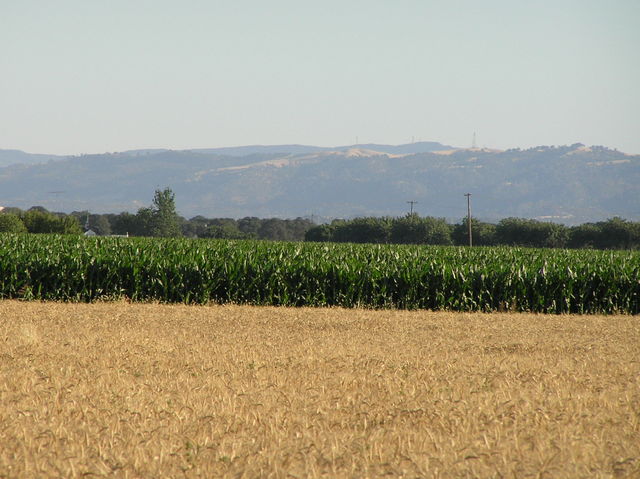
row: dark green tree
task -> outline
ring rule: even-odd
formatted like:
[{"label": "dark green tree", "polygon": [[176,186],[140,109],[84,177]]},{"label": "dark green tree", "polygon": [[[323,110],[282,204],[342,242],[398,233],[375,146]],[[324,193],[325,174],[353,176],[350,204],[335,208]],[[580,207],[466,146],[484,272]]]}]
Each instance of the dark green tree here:
[{"label": "dark green tree", "polygon": [[151,236],[166,237],[176,237],[181,236],[180,218],[176,211],[175,202],[175,195],[169,187],[162,190],[155,190],[153,201],[151,208],[152,215],[151,228]]},{"label": "dark green tree", "polygon": [[570,248],[597,248],[601,241],[602,231],[600,225],[592,223],[587,223],[570,228],[567,246]]},{"label": "dark green tree", "polygon": [[186,237],[195,238],[200,237],[204,237],[206,231],[210,220],[203,216],[199,215],[187,220],[183,221],[181,225],[182,235]]},{"label": "dark green tree", "polygon": [[244,239],[245,235],[233,224],[229,223],[224,223],[222,224],[213,224],[209,226],[202,235],[201,237],[209,238],[228,239]]},{"label": "dark green tree", "polygon": [[155,225],[154,210],[150,207],[143,207],[138,210],[135,216],[134,230],[132,232],[133,235],[140,236],[154,236],[155,229]]},{"label": "dark green tree", "polygon": [[500,221],[496,227],[495,234],[497,243],[512,246],[543,247],[552,247],[557,248],[566,247],[569,237],[569,229],[564,225],[528,219],[518,218],[507,218]]},{"label": "dark green tree", "polygon": [[30,209],[21,218],[29,233],[48,233],[71,234],[82,234],[82,229],[76,217],[66,215],[61,216],[38,209]]},{"label": "dark green tree", "polygon": [[110,222],[112,229],[112,234],[123,235],[132,235],[137,236],[142,235],[139,228],[138,223],[138,217],[128,212],[123,212],[117,215],[114,215]]},{"label": "dark green tree", "polygon": [[640,224],[628,221],[619,217],[615,217],[599,224],[602,234],[597,247],[609,249],[626,249],[637,248],[640,244]]},{"label": "dark green tree", "polygon": [[303,241],[305,237],[306,232],[315,225],[315,224],[308,219],[299,217],[298,218],[287,220],[285,221],[289,234],[290,240],[295,241]]},{"label": "dark green tree", "polygon": [[340,242],[365,243],[388,243],[390,238],[391,220],[385,217],[380,218],[370,217],[364,217],[342,222],[333,222],[334,229],[333,236],[333,241]]},{"label": "dark green tree", "polygon": [[285,221],[281,219],[277,218],[271,218],[263,221],[258,231],[258,238],[268,240],[278,240],[283,241],[290,240],[290,237],[286,227]]},{"label": "dark green tree", "polygon": [[[181,227],[183,220],[176,212],[175,201],[175,195],[169,187],[162,190],[155,190],[152,206],[140,208],[136,214],[132,229],[129,233],[139,236],[176,237],[183,235]],[[120,229],[121,225],[117,225],[115,229]]]},{"label": "dark green tree", "polygon": [[404,217],[393,219],[390,238],[392,243],[405,244],[421,244],[444,245],[451,244],[451,228],[444,218],[422,217],[414,213],[415,214],[409,214]]},{"label": "dark green tree", "polygon": [[257,238],[263,220],[256,217],[245,217],[237,221],[239,230],[245,234],[247,238]]},{"label": "dark green tree", "polygon": [[26,233],[27,229],[22,221],[18,215],[10,213],[2,213],[0,216],[0,233]]},{"label": "dark green tree", "polygon": [[96,232],[99,235],[104,236],[112,234],[112,231],[110,223],[106,215],[93,214],[89,218],[89,228]]},{"label": "dark green tree", "polygon": [[[496,225],[479,221],[474,218],[471,219],[473,245],[480,246],[490,246],[496,244],[495,233]],[[455,225],[452,230],[452,239],[455,245],[469,245],[468,230],[468,218],[463,218],[461,222]]]},{"label": "dark green tree", "polygon": [[305,241],[316,242],[329,242],[333,241],[333,236],[334,226],[327,224],[323,224],[310,228],[305,234]]}]

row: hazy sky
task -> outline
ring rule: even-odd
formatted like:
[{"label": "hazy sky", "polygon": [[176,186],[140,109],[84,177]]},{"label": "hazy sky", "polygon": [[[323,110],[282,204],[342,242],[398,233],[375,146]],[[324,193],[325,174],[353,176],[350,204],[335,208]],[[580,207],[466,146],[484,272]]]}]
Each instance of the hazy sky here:
[{"label": "hazy sky", "polygon": [[178,149],[256,144],[298,143],[330,146],[369,142],[396,144],[427,140],[469,147],[476,131],[478,146],[502,148],[582,143],[604,145],[631,153],[640,153],[640,0],[459,0],[317,0],[173,0],[0,0],[0,147],[43,153],[74,154],[157,147]]}]

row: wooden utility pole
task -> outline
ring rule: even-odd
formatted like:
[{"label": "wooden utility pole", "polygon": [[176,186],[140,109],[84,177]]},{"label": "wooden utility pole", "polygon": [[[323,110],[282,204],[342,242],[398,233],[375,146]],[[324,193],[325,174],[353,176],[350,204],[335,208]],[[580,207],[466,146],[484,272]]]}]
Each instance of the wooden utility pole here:
[{"label": "wooden utility pole", "polygon": [[472,230],[471,215],[470,200],[471,194],[466,192],[465,196],[467,197],[468,211],[467,221],[468,223],[468,231],[469,245],[471,248],[472,244]]},{"label": "wooden utility pole", "polygon": [[408,204],[410,204],[410,214],[412,217],[413,213],[413,205],[419,203],[416,201],[407,201]]}]

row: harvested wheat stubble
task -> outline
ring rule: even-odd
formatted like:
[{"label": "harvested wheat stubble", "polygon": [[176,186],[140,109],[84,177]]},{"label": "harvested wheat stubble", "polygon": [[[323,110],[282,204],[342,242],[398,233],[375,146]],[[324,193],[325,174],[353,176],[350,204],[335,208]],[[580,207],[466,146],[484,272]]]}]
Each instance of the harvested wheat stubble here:
[{"label": "harvested wheat stubble", "polygon": [[479,314],[230,306],[195,306],[116,303],[72,304],[2,301],[0,307],[0,477],[383,477],[640,477],[640,321],[630,316],[547,316],[520,314]]}]

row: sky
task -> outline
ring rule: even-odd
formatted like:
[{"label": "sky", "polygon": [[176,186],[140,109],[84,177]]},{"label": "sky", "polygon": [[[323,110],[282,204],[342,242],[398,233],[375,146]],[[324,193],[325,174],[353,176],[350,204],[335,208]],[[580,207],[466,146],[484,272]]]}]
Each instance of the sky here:
[{"label": "sky", "polygon": [[475,133],[477,146],[500,149],[576,143],[602,145],[640,155],[640,0],[322,0],[108,0],[0,0],[0,148],[52,154],[102,153],[145,148],[189,149],[258,144],[304,144],[334,146],[362,143],[404,144],[414,141],[435,141],[459,147],[470,147]]}]

